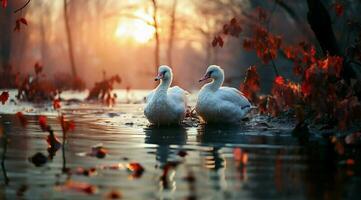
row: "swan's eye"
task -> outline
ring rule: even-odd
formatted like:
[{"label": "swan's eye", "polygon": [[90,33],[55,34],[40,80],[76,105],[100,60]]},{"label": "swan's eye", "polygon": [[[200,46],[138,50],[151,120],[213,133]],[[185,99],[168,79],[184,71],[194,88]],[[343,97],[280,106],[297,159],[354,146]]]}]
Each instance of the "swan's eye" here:
[{"label": "swan's eye", "polygon": [[208,72],[210,76],[214,71],[209,71],[210,72]]}]

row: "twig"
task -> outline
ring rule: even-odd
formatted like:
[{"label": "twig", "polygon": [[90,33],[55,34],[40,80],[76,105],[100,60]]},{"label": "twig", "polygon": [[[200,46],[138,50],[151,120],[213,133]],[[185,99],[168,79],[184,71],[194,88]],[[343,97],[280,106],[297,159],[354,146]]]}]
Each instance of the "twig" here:
[{"label": "twig", "polygon": [[[276,0],[273,7],[267,23],[267,30],[269,33],[270,29],[270,23],[272,16],[275,11],[277,7],[277,0]],[[279,77],[279,72],[277,68],[273,58],[271,57],[271,53],[269,49],[268,48],[268,53],[271,59],[271,62],[273,67],[277,77],[278,75]]]},{"label": "twig", "polygon": [[26,7],[30,2],[32,0],[28,0],[23,6],[15,10],[14,13],[16,13],[20,11]]}]

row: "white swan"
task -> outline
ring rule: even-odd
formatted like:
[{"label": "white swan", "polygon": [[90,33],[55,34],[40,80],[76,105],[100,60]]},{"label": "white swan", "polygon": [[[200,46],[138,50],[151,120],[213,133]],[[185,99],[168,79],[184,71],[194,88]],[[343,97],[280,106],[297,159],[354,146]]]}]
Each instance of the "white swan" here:
[{"label": "white swan", "polygon": [[184,119],[186,111],[187,105],[186,96],[188,93],[184,90],[177,86],[169,88],[172,82],[173,75],[170,67],[163,65],[158,68],[158,75],[155,79],[155,81],[161,80],[157,88],[152,91],[146,98],[146,106],[144,110],[144,114],[150,123],[158,125],[165,125],[178,124]]},{"label": "white swan", "polygon": [[215,65],[208,66],[208,68],[203,78],[198,81],[200,82],[204,81],[208,79],[212,79],[213,81],[203,86],[198,95],[196,107],[196,111],[203,121],[207,123],[239,123],[251,109],[251,105],[247,98],[238,90],[234,88],[228,87],[221,87],[224,81],[224,71],[220,67]]}]

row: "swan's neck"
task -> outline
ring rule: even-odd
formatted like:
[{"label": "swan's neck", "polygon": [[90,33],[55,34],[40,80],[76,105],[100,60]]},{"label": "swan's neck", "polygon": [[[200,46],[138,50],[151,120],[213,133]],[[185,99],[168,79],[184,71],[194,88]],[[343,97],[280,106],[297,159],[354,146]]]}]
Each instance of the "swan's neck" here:
[{"label": "swan's neck", "polygon": [[169,88],[171,83],[171,79],[162,79],[156,90],[156,93],[161,94],[167,94],[168,88]]},{"label": "swan's neck", "polygon": [[213,80],[213,81],[207,84],[207,88],[213,91],[217,91],[222,85],[224,81],[224,76],[221,76],[221,77],[214,79]]}]

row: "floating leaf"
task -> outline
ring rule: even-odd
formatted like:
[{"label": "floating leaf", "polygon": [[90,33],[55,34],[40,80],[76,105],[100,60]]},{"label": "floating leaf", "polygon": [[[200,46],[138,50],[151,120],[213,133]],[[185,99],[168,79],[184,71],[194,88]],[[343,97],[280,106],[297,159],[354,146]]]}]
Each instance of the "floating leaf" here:
[{"label": "floating leaf", "polygon": [[101,158],[105,158],[108,152],[104,147],[100,146],[94,146],[96,147],[92,147],[92,150],[90,154],[89,155],[94,157]]},{"label": "floating leaf", "polygon": [[108,192],[106,196],[106,199],[121,199],[123,195],[122,194],[122,193],[116,190],[111,190],[113,191]]},{"label": "floating leaf", "polygon": [[89,176],[93,176],[97,174],[96,168],[92,167],[94,168],[85,169],[81,167],[78,167],[76,170],[76,174],[79,175]]},{"label": "floating leaf", "polygon": [[131,162],[133,163],[129,163],[127,166],[127,168],[131,173],[132,171],[132,177],[135,178],[140,178],[145,170],[144,167],[140,164],[135,162]]}]

